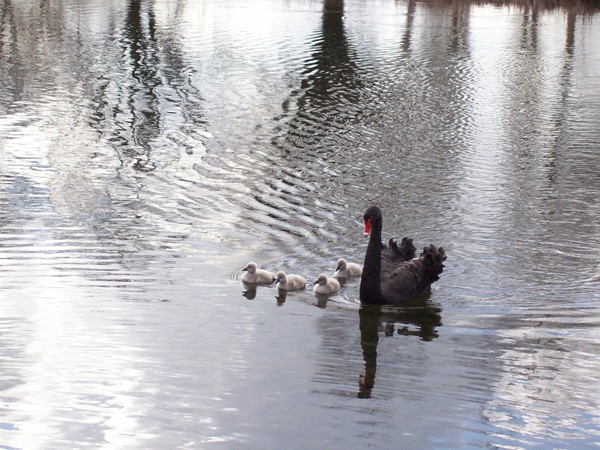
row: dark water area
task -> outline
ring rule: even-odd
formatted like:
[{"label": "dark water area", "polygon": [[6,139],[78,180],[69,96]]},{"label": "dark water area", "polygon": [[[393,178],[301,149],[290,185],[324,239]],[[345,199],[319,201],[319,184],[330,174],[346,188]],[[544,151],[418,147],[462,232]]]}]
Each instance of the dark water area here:
[{"label": "dark water area", "polygon": [[[600,16],[591,4],[575,2],[561,4],[496,2],[259,0],[203,1],[178,0],[57,2],[0,0],[0,449],[99,448],[413,448],[598,448],[600,435]],[[338,257],[361,263],[366,249],[361,217],[368,205],[377,203],[384,213],[383,238],[410,236],[418,246],[443,245],[448,255],[446,269],[430,294],[403,307],[361,308],[356,278],[343,282],[339,294],[316,298],[311,289],[285,294],[272,287],[252,288],[241,283],[241,270],[250,260],[267,269],[303,274],[311,283],[321,271],[332,275]]]}]

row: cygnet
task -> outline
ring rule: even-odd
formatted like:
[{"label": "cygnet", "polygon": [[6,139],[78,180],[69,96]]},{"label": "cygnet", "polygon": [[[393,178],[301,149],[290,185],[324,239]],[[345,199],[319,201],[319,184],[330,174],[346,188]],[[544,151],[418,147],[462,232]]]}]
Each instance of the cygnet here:
[{"label": "cygnet", "polygon": [[313,292],[317,294],[331,294],[335,293],[340,290],[340,285],[338,281],[334,278],[329,278],[324,274],[320,274],[317,279],[317,280],[314,284]]},{"label": "cygnet", "polygon": [[340,258],[337,262],[337,267],[334,276],[338,278],[346,278],[358,276],[362,275],[362,268],[359,264],[353,263],[348,263],[344,258]]},{"label": "cygnet", "polygon": [[281,289],[290,291],[304,289],[306,283],[306,279],[300,275],[292,274],[287,274],[283,271],[278,271],[276,275],[276,280],[278,283],[278,288]]},{"label": "cygnet", "polygon": [[273,273],[263,269],[258,269],[256,263],[251,262],[241,271],[245,272],[242,277],[242,281],[252,284],[271,284],[277,279]]}]

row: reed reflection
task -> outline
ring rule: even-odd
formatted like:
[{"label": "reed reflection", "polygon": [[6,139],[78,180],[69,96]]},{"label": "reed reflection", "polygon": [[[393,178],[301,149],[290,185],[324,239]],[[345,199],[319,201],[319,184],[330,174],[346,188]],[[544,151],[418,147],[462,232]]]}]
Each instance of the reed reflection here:
[{"label": "reed reflection", "polygon": [[[359,390],[357,396],[361,398],[370,398],[375,384],[377,368],[377,350],[380,332],[387,338],[391,338],[396,334],[406,336],[415,336],[424,341],[431,341],[438,337],[437,327],[441,326],[441,308],[431,304],[428,300],[430,293],[425,296],[412,302],[406,306],[400,307],[388,307],[376,305],[362,305],[359,311],[362,355],[365,363],[364,373],[359,376]],[[418,329],[412,329],[414,325]]]}]

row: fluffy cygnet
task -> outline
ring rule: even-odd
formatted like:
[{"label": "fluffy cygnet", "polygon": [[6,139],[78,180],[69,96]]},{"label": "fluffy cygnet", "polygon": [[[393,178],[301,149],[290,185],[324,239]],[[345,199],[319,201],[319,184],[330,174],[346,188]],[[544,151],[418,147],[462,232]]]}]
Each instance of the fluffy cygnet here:
[{"label": "fluffy cygnet", "polygon": [[314,284],[313,292],[319,294],[331,294],[335,293],[340,290],[340,285],[338,281],[334,278],[329,278],[324,274],[320,274],[317,279],[317,280]]},{"label": "fluffy cygnet", "polygon": [[344,258],[340,258],[337,262],[337,267],[334,276],[340,278],[346,278],[358,276],[362,275],[362,268],[359,264],[353,263],[348,263]]},{"label": "fluffy cygnet", "polygon": [[305,278],[299,275],[291,274],[287,274],[283,271],[279,271],[276,275],[276,280],[278,284],[279,289],[288,290],[288,291],[304,289],[306,282]]},{"label": "fluffy cygnet", "polygon": [[273,273],[263,269],[258,269],[256,263],[251,262],[242,270],[245,272],[242,277],[242,281],[252,284],[271,284],[277,279]]}]

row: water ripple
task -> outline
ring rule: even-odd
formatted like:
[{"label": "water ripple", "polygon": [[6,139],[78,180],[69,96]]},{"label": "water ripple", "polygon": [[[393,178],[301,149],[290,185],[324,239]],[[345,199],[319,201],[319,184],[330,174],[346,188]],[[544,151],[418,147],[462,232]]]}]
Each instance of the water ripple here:
[{"label": "water ripple", "polygon": [[[594,71],[596,20],[570,12],[433,2],[344,1],[344,14],[327,12],[323,2],[229,2],[89,2],[52,9],[11,1],[2,8],[0,139],[0,362],[5,403],[0,431],[3,441],[17,448],[100,445],[155,448],[194,447],[200,441],[276,448],[293,436],[301,447],[314,447],[313,436],[297,436],[297,428],[312,429],[322,440],[353,448],[363,442],[394,448],[400,437],[407,448],[511,447],[592,445],[598,438],[596,387],[599,270],[598,79]],[[412,235],[417,245],[443,244],[450,256],[444,274],[423,306],[385,309],[369,317],[358,302],[359,279],[348,280],[338,295],[324,299],[307,290],[283,296],[272,287],[249,289],[240,282],[242,268],[250,259],[271,270],[283,268],[313,279],[320,272],[332,273],[337,257],[363,260],[362,212],[372,202],[384,209],[384,238]],[[290,417],[294,427],[282,425],[280,417]]]}]

